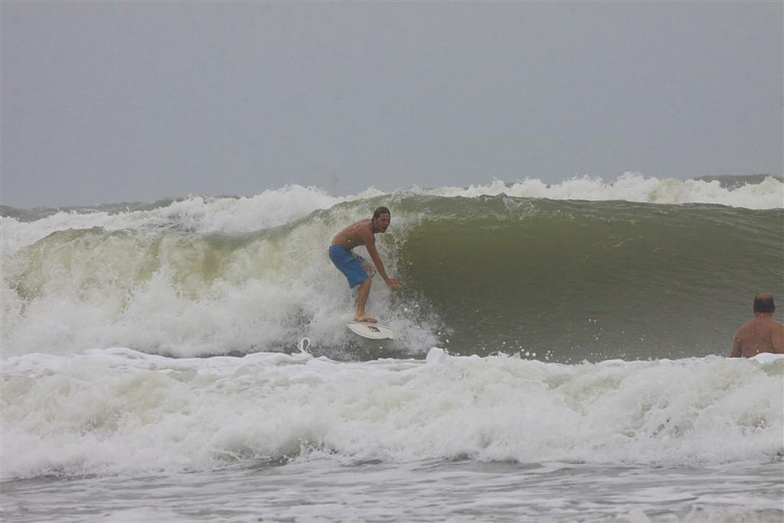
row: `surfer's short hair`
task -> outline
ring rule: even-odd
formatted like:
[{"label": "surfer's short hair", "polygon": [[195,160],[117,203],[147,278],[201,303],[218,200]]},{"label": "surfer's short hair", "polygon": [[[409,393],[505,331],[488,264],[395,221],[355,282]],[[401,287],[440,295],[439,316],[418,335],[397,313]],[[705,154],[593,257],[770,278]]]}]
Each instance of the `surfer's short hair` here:
[{"label": "surfer's short hair", "polygon": [[755,313],[771,313],[775,312],[774,298],[772,294],[764,293],[766,294],[759,294],[755,296],[753,309]]},{"label": "surfer's short hair", "polygon": [[379,218],[381,214],[387,214],[391,216],[391,214],[388,208],[384,206],[379,206],[381,207],[376,208],[373,214],[373,219],[377,219]]}]

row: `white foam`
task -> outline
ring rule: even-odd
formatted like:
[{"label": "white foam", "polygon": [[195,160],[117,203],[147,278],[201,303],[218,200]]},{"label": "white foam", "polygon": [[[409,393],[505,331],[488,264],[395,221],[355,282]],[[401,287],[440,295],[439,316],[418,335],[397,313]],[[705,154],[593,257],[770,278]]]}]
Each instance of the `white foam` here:
[{"label": "white foam", "polygon": [[516,197],[545,198],[556,200],[575,200],[602,201],[619,200],[644,203],[671,204],[714,204],[755,209],[775,209],[784,208],[784,182],[768,176],[761,184],[750,184],[737,188],[723,188],[718,181],[661,179],[654,177],[646,177],[639,173],[625,173],[612,182],[607,182],[598,177],[575,177],[556,184],[547,184],[537,179],[526,179],[510,184],[498,180],[486,185],[473,185],[467,188],[453,187],[443,187],[416,191],[432,195],[472,197],[505,194]]},{"label": "white foam", "polygon": [[[202,234],[150,231],[78,233],[36,246],[36,250],[5,258],[2,292],[3,356],[40,352],[65,354],[82,351],[87,347],[106,347],[118,344],[179,356],[193,356],[275,348],[290,348],[305,335],[321,346],[343,345],[350,335],[343,325],[353,316],[355,298],[328,259],[326,248],[339,226],[362,218],[361,209],[341,208],[293,227],[281,235],[247,235],[224,249],[220,241],[235,241],[224,236],[217,244]],[[389,322],[412,355],[435,342],[435,335],[415,307],[392,307],[389,288],[379,282],[374,285],[373,298],[367,311]],[[394,244],[382,240],[378,245],[390,274],[395,274]],[[270,217],[285,220],[279,213],[271,211]],[[220,264],[219,270],[211,271],[210,266]]]},{"label": "white foam", "polygon": [[765,353],[761,353],[751,358],[758,362],[763,364],[775,362],[775,361],[784,359],[784,354]]},{"label": "white foam", "polygon": [[315,210],[328,208],[354,197],[340,198],[331,197],[317,188],[293,185],[274,190],[267,190],[258,195],[248,198],[215,198],[193,197],[174,202],[167,206],[150,210],[119,213],[97,212],[85,213],[75,212],[60,212],[34,222],[20,222],[12,218],[1,217],[3,255],[11,254],[23,247],[32,244],[56,231],[100,227],[107,231],[130,230],[171,230],[198,233],[222,232],[227,233],[246,233],[278,226],[303,218]]},{"label": "white foam", "polygon": [[130,474],[210,469],[239,461],[315,455],[320,459],[403,461],[468,457],[481,461],[559,462],[675,464],[722,463],[770,457],[781,450],[784,404],[781,392],[782,366],[717,357],[671,361],[621,362],[567,366],[504,356],[456,357],[434,349],[426,360],[381,360],[363,363],[340,363],[303,354],[260,353],[243,358],[173,359],[117,348],[66,356],[32,354],[3,361],[2,456],[0,460],[4,478],[59,474]]}]

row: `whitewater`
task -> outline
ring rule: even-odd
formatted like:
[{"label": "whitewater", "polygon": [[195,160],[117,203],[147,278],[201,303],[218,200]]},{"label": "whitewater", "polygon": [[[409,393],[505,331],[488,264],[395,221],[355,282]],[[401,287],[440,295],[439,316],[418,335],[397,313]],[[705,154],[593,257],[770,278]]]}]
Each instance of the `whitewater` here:
[{"label": "whitewater", "polygon": [[[0,516],[6,521],[782,521],[784,513],[784,356],[764,354],[750,360],[728,359],[733,330],[750,317],[753,294],[765,291],[784,299],[784,182],[774,177],[673,180],[626,174],[611,182],[585,176],[550,185],[534,179],[463,187],[412,188],[388,193],[371,188],[357,195],[335,196],[315,187],[288,186],[249,197],[187,197],[153,203],[115,203],[70,209],[0,209],[2,260],[2,360]],[[392,226],[377,242],[388,273],[404,282],[398,293],[375,281],[367,310],[397,330],[394,342],[366,342],[346,330],[356,299],[327,258],[328,243],[339,229],[368,215],[380,204],[392,209]]]}]

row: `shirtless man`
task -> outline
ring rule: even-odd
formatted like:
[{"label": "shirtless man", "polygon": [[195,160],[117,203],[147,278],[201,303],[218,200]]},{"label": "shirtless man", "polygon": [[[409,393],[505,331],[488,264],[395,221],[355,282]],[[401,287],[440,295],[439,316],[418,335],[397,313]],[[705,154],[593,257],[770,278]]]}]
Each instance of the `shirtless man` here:
[{"label": "shirtless man", "polygon": [[371,284],[371,278],[375,273],[372,267],[361,257],[352,252],[353,248],[361,245],[365,245],[376,269],[387,285],[394,289],[398,289],[402,286],[398,280],[391,278],[386,274],[383,263],[376,248],[375,233],[385,233],[390,224],[391,220],[390,210],[385,207],[379,207],[374,211],[373,218],[359,221],[345,228],[335,236],[329,249],[329,255],[332,262],[346,277],[351,288],[359,285],[357,308],[354,321],[377,322],[376,319],[365,314],[365,305],[369,295]]},{"label": "shirtless man", "polygon": [[738,330],[735,336],[730,357],[744,357],[749,358],[765,352],[780,354],[784,352],[784,323],[775,321],[772,317],[776,309],[774,303],[773,294],[763,293],[755,296],[753,309],[755,318],[743,324]]}]

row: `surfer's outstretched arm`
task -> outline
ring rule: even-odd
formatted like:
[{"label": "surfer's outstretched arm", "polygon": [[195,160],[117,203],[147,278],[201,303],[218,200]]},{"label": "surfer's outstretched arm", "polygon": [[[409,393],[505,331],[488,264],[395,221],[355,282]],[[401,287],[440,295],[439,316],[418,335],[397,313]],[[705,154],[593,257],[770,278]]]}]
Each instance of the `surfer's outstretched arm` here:
[{"label": "surfer's outstretched arm", "polygon": [[375,239],[371,237],[371,241],[366,242],[366,247],[377,270],[387,285],[394,289],[399,289],[402,285],[397,279],[391,278],[387,275],[381,258],[375,246]]}]

